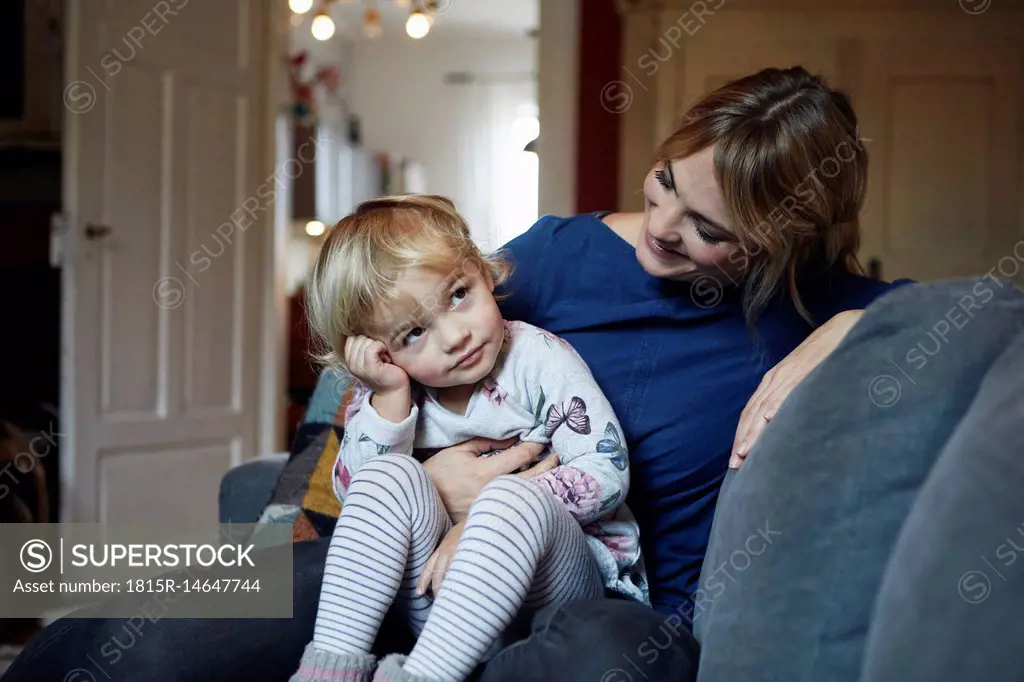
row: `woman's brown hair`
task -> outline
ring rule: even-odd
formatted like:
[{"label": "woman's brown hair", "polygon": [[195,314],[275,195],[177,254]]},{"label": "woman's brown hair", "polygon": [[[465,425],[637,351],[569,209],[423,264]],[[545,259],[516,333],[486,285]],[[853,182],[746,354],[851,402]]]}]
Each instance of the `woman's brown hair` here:
[{"label": "woman's brown hair", "polygon": [[801,278],[839,265],[853,272],[864,272],[855,257],[860,243],[858,216],[866,194],[868,157],[858,135],[857,120],[848,97],[800,67],[769,69],[730,82],[704,96],[684,114],[677,128],[657,149],[655,163],[662,164],[677,160],[714,146],[714,173],[734,222],[741,249],[737,257],[745,260],[744,309],[748,322],[752,323],[784,285],[801,315],[814,325],[797,289]]}]

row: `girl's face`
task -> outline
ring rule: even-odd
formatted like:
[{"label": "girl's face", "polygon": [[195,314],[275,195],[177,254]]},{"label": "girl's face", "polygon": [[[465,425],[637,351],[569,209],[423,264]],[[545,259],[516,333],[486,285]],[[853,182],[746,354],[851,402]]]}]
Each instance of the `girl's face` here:
[{"label": "girl's face", "polygon": [[493,283],[486,269],[456,267],[452,272],[446,274],[423,268],[410,269],[400,275],[396,283],[398,298],[386,308],[377,310],[375,317],[376,338],[384,342],[393,362],[404,370],[412,380],[426,386],[437,388],[472,385],[484,378],[494,368],[504,340],[504,322],[493,295]]},{"label": "girl's face", "polygon": [[710,147],[688,157],[657,166],[648,173],[644,183],[645,215],[642,230],[636,249],[639,264],[652,276],[674,280],[693,281],[710,277],[721,287],[737,282],[742,275],[744,260],[732,223],[713,171],[714,148]]}]

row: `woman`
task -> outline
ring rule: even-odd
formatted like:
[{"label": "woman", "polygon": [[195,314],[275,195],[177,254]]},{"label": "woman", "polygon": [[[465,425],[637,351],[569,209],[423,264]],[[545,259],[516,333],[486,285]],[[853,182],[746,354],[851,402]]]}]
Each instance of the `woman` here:
[{"label": "woman", "polygon": [[[563,335],[581,353],[619,416],[634,465],[629,503],[639,521],[654,610],[621,599],[573,603],[534,619],[533,636],[500,652],[485,668],[483,680],[543,679],[628,680],[642,659],[641,679],[687,679],[695,668],[695,646],[688,634],[688,601],[696,589],[719,487],[728,466],[738,466],[791,389],[839,343],[865,306],[891,286],[857,275],[858,217],[866,189],[867,158],[849,100],[800,68],[764,71],[720,87],[687,111],[679,127],[660,146],[644,183],[644,213],[545,217],[507,247],[517,266],[502,313]],[[290,622],[161,621],[107,674],[114,679],[287,679],[311,635],[326,540],[295,547],[295,618]],[[122,622],[61,621],[35,641],[10,670],[10,681],[60,679],[122,626]],[[475,458],[484,444],[473,442],[440,452],[428,462],[428,470],[450,511],[466,509],[489,478],[513,470],[533,455],[523,449],[497,458]],[[674,642],[647,656],[645,643],[668,634]]]}]

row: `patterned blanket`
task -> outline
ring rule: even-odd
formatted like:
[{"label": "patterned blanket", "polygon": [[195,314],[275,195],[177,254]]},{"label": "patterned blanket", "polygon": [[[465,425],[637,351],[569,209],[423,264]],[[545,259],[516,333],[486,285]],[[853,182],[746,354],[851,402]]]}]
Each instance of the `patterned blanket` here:
[{"label": "patterned blanket", "polygon": [[332,535],[341,507],[332,487],[332,471],[343,435],[344,413],[352,398],[352,379],[347,373],[334,370],[325,370],[321,375],[303,421],[298,430],[289,459],[282,472],[270,501],[262,515],[260,523],[291,523],[293,541],[303,541]]}]

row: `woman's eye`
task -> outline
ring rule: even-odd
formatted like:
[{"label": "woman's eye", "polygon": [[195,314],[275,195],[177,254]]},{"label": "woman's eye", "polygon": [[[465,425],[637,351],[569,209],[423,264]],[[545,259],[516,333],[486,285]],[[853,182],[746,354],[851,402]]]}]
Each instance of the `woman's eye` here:
[{"label": "woman's eye", "polygon": [[654,173],[655,177],[659,183],[665,190],[670,191],[674,191],[673,185],[669,180],[666,173],[665,169],[657,169]]},{"label": "woman's eye", "polygon": [[705,229],[699,222],[695,222],[695,231],[699,239],[710,246],[714,246],[722,242],[721,240],[708,233]]},{"label": "woman's eye", "polygon": [[420,338],[425,331],[422,327],[415,327],[417,328],[410,329],[408,333],[403,337],[402,341],[403,345],[407,345],[414,342]]}]

